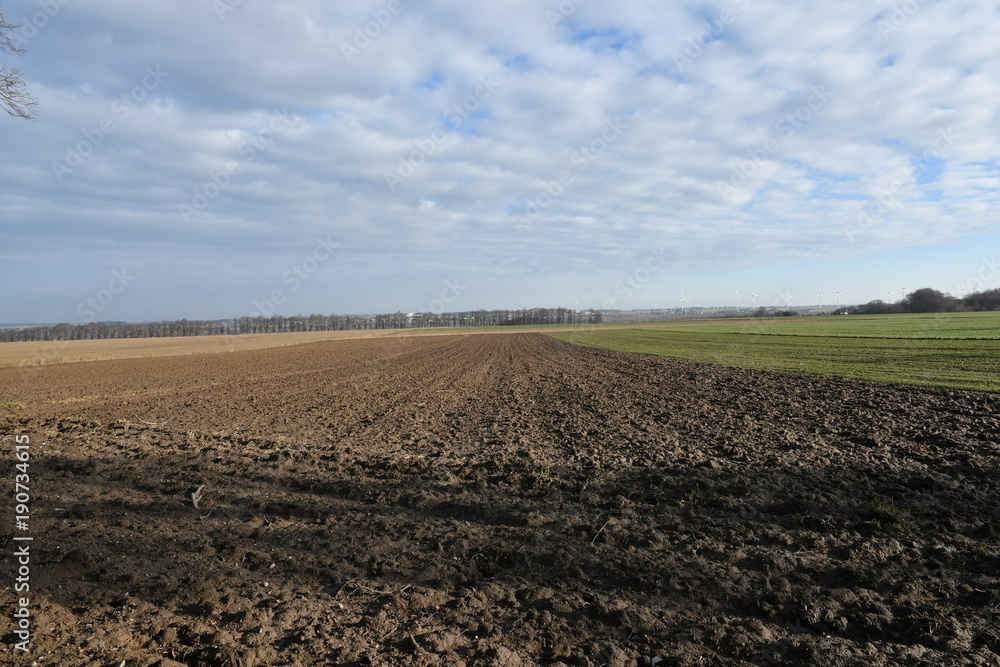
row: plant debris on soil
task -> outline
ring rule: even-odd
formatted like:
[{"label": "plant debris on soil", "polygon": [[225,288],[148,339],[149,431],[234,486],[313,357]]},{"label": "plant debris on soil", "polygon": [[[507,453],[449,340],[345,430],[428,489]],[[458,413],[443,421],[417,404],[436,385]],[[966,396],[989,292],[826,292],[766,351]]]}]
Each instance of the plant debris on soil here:
[{"label": "plant debris on soil", "polygon": [[[0,664],[101,666],[412,665],[516,665],[1000,664],[1000,396],[730,368],[577,347],[536,333],[343,340],[253,351],[0,369],[6,478],[13,492],[14,436],[31,437],[31,652],[19,652],[9,612],[0,639]],[[8,611],[16,607],[13,510],[11,500],[0,533],[5,552],[1,601]]]}]

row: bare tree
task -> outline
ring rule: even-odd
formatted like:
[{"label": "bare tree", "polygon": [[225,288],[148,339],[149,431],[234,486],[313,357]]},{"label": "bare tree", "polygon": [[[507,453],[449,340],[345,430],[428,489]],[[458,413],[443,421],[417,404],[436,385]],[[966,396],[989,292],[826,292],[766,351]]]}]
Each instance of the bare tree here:
[{"label": "bare tree", "polygon": [[[20,69],[7,66],[6,64],[0,64],[0,107],[10,115],[26,119],[33,119],[37,116],[38,100],[28,93]],[[17,54],[24,54],[24,49],[18,47],[11,38],[10,32],[20,26],[8,23],[0,12],[0,50]]]}]

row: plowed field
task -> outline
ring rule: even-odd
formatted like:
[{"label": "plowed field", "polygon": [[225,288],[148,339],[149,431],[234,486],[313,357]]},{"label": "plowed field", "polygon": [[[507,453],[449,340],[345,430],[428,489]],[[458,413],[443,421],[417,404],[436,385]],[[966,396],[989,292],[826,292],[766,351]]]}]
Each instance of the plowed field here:
[{"label": "plowed field", "polygon": [[[0,664],[62,665],[419,665],[1000,664],[1000,397],[744,370],[580,348],[535,333],[344,340],[253,351],[0,369],[5,498],[14,496],[14,436],[31,437],[31,646],[27,656],[16,650],[11,613],[4,612]],[[0,519],[4,610],[15,609],[14,510],[9,500]]]}]

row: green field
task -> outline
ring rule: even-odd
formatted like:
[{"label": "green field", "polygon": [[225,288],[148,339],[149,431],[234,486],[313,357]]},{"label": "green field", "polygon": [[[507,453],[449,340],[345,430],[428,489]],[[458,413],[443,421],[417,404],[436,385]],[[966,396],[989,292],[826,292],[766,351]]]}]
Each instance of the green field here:
[{"label": "green field", "polygon": [[955,339],[973,340],[978,339],[1000,340],[1000,313],[996,312],[978,313],[911,314],[899,315],[843,316],[768,318],[741,320],[734,322],[717,321],[711,325],[712,332],[858,338]]},{"label": "green field", "polygon": [[549,334],[562,340],[591,347],[741,367],[981,391],[1000,391],[1000,313],[960,313],[959,314],[772,318],[683,326],[563,332]]}]

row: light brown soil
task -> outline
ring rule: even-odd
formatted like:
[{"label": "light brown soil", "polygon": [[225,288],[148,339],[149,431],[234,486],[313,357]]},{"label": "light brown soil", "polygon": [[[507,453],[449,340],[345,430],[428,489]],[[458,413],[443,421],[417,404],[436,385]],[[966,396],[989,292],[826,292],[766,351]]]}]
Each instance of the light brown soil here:
[{"label": "light brown soil", "polygon": [[365,330],[361,331],[343,331],[177,337],[29,342],[7,343],[0,344],[0,366],[30,366],[116,359],[124,359],[265,349],[321,341],[373,337],[398,334],[390,330]]},{"label": "light brown soil", "polygon": [[[560,332],[627,328],[632,329],[674,327],[708,326],[720,324],[744,324],[754,320],[740,318],[723,320],[678,320],[627,324],[570,325],[560,326],[548,325],[507,327],[379,329],[365,330],[209,336],[28,342],[8,343],[0,344],[0,367],[49,365],[80,362],[256,350],[323,341],[378,337],[501,334],[508,335],[512,332]],[[808,318],[807,323],[820,321],[825,318]]]},{"label": "light brown soil", "polygon": [[[578,348],[538,334],[351,339],[255,351],[0,369],[1,437],[6,437],[0,479],[13,491],[13,436],[32,437],[31,602],[35,632],[29,657],[14,651],[9,612],[0,626],[0,663],[51,665],[371,665],[1000,664],[1000,475],[1000,397],[765,373]],[[13,508],[2,521],[4,610],[13,610]],[[198,510],[190,492],[203,486]]]}]

